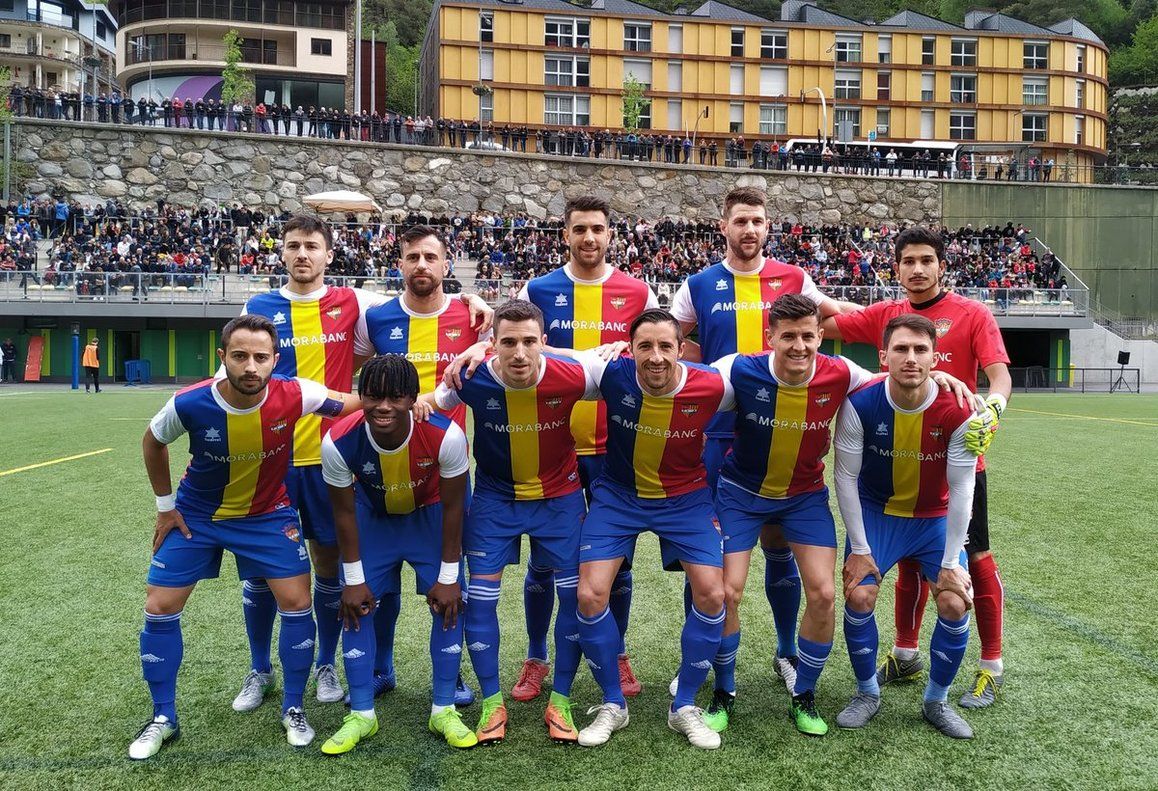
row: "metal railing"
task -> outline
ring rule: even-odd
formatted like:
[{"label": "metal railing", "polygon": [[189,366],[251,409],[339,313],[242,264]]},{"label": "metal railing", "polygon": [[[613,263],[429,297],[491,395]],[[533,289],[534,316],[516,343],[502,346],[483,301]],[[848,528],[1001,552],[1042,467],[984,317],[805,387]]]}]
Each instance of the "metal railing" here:
[{"label": "metal railing", "polygon": [[[1093,368],[1073,367],[1063,369],[1043,366],[1009,367],[1014,392],[1076,392],[1087,393],[1140,392],[1140,368],[1120,367]],[[983,371],[979,375],[979,390],[988,389],[988,382]]]}]

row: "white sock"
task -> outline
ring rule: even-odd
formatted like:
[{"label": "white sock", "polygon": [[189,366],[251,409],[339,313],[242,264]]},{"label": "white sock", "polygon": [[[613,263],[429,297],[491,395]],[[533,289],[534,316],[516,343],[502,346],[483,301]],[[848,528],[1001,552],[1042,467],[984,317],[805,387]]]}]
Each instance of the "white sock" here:
[{"label": "white sock", "polygon": [[1003,660],[999,658],[995,660],[989,660],[981,659],[979,663],[981,669],[990,671],[995,675],[999,676],[1003,674]]},{"label": "white sock", "polygon": [[893,655],[899,660],[906,661],[914,659],[918,656],[918,649],[912,648],[903,648],[894,646],[892,650]]},{"label": "white sock", "polygon": [[365,718],[370,719],[376,719],[376,713],[374,709],[368,710],[353,710],[353,713],[357,714]]},{"label": "white sock", "polygon": [[455,707],[452,705],[441,706],[437,705],[432,705],[431,710],[431,715],[432,717],[454,709]]}]

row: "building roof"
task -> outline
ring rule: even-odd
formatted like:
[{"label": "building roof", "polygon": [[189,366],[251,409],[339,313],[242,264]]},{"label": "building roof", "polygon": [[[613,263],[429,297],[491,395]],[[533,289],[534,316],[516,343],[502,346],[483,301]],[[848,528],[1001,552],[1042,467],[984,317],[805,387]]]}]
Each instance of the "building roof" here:
[{"label": "building roof", "polygon": [[1088,40],[1101,46],[1105,46],[1104,42],[1088,27],[1078,20],[1074,18],[1070,18],[1052,25],[1049,29],[1056,33],[1082,39]]},{"label": "building roof", "polygon": [[949,22],[928,16],[912,10],[904,10],[880,23],[881,26],[890,26],[903,27],[918,30],[961,32],[964,28]]},{"label": "building roof", "polygon": [[1046,28],[1011,17],[1004,14],[981,10],[973,10],[966,13],[965,18],[965,29],[985,30],[1019,35],[1042,36],[1048,36],[1055,32]]},{"label": "building roof", "polygon": [[800,22],[831,27],[851,27],[861,28],[869,27],[862,22],[827,11],[811,3],[800,0],[785,0],[781,7],[781,21],[787,21]]},{"label": "building roof", "polygon": [[770,20],[730,6],[716,0],[707,0],[688,15],[723,20],[729,20],[762,23],[768,23]]}]

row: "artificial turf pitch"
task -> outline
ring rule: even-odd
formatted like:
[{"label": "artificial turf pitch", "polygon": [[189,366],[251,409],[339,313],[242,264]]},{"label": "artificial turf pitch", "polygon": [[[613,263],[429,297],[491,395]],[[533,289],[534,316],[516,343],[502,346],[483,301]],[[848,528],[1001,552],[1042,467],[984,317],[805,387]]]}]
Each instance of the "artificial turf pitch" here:
[{"label": "artificial turf pitch", "polygon": [[[774,640],[758,551],[748,585],[734,721],[717,753],[698,752],[666,727],[667,684],[676,668],[682,615],[681,576],[660,571],[655,539],[643,539],[635,564],[635,596],[628,646],[645,692],[631,703],[632,724],[602,749],[563,748],[547,742],[542,719],[544,701],[507,704],[512,718],[505,745],[457,753],[425,730],[429,706],[428,616],[419,597],[405,597],[396,650],[399,688],[377,702],[381,731],[348,756],[327,759],[317,748],[339,725],[345,709],[307,699],[307,713],[319,736],[312,747],[295,751],[283,741],[276,693],[255,713],[236,714],[229,705],[248,666],[237,578],[228,558],[220,579],[201,583],[184,614],[185,656],[177,697],[184,737],[144,764],[127,760],[127,744],[151,711],[137,647],[154,511],[140,456],[139,436],[170,391],[107,386],[100,396],[23,385],[0,390],[0,788],[387,788],[604,788],[1158,789],[1158,585],[1154,581],[1153,537],[1158,524],[1158,395],[1015,395],[990,456],[990,528],[1006,591],[1006,689],[995,708],[965,714],[977,733],[972,743],[951,742],[919,718],[921,683],[885,689],[882,713],[862,732],[840,732],[832,720],[855,687],[837,618],[836,644],[818,690],[818,704],[833,730],[820,740],[797,735],[789,719],[788,695],[770,667]],[[525,647],[521,596],[522,568],[510,568],[500,609],[504,689],[513,684]],[[580,727],[600,695],[588,672],[581,669],[573,697]],[[892,575],[877,606],[883,651],[892,641]],[[964,693],[978,657],[975,636],[951,697]],[[108,452],[17,472],[17,468],[107,448]],[[182,439],[173,447],[174,481],[188,456]],[[928,613],[923,636],[926,646],[935,615]],[[474,726],[477,703],[464,716]],[[464,673],[474,683],[465,654]]]}]

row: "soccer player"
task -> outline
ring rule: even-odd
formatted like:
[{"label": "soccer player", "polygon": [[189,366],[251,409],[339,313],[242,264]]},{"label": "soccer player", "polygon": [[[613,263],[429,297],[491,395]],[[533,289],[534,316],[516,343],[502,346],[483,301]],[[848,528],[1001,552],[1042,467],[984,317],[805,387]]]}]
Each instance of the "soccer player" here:
[{"label": "soccer player", "polygon": [[[898,281],[907,294],[903,299],[872,304],[862,312],[838,315],[824,323],[826,336],[877,345],[888,320],[909,312],[931,319],[937,331],[936,368],[960,379],[972,391],[977,392],[977,369],[983,369],[990,384],[986,403],[987,419],[977,418],[967,440],[975,451],[985,451],[1012,391],[1008,357],[996,320],[984,304],[943,289],[940,283],[946,267],[943,240],[938,232],[919,226],[903,230],[896,239],[895,254]],[[981,646],[980,664],[971,689],[959,701],[964,708],[991,706],[1003,684],[1002,640],[1004,591],[990,547],[985,459],[977,459],[977,478],[967,544]],[[895,603],[896,641],[892,651],[878,670],[879,684],[919,677],[925,666],[918,652],[919,631],[929,591],[916,562],[902,558],[898,568]]]},{"label": "soccer player", "polygon": [[574,743],[578,738],[571,711],[570,692],[580,657],[576,617],[580,526],[586,511],[570,427],[572,409],[578,401],[598,396],[581,363],[544,353],[543,313],[531,303],[516,298],[500,306],[494,313],[495,355],[456,390],[441,383],[433,395],[422,398],[445,411],[464,403],[473,411],[477,483],[464,528],[463,546],[470,572],[465,623],[465,638],[484,701],[476,734],[480,744],[501,742],[506,736],[507,715],[499,680],[499,623],[497,609],[504,567],[518,561],[522,535],[530,538],[532,566],[551,569],[560,605],[555,627],[555,672],[545,720],[551,740]]},{"label": "soccer player", "polygon": [[[764,257],[763,250],[768,234],[765,192],[752,187],[737,187],[727,194],[719,227],[728,247],[725,260],[711,266],[685,280],[675,294],[670,308],[686,336],[698,327],[698,344],[688,343],[689,357],[710,364],[731,353],[749,354],[768,350],[765,334],[770,306],[781,294],[801,293],[818,304],[824,317],[860,307],[826,298],[802,268]],[[801,594],[801,582],[796,562],[780,531],[773,524],[760,535],[765,558],[765,591],[772,610],[778,639],[774,667],[792,693],[797,665],[796,626]],[[704,460],[711,489],[715,490],[720,467],[732,441],[736,416],[728,413],[717,416],[708,428],[704,451]],[[730,651],[715,662],[716,687],[723,693],[734,692],[720,686],[721,673],[727,681],[727,665],[733,658]],[[709,710],[711,714],[719,713],[715,704]],[[685,597],[685,611],[690,606]]]},{"label": "soccer player", "polygon": [[668,724],[700,749],[719,748],[721,736],[708,727],[693,700],[718,650],[724,619],[724,599],[722,541],[701,456],[704,430],[715,413],[732,407],[731,388],[715,369],[678,360],[685,349],[679,323],[666,311],[655,309],[643,312],[630,326],[630,356],[607,362],[592,351],[578,354],[606,404],[608,417],[607,459],[603,474],[593,485],[591,508],[582,527],[579,581],[579,636],[583,651],[604,696],[593,721],[579,733],[579,744],[589,747],[607,743],[613,732],[628,726],[629,716],[618,673],[619,634],[608,607],[611,588],[623,560],[632,553],[637,536],[648,529],[659,536],[665,568],[681,565],[690,583],[693,602],[681,636],[682,659],[677,693],[668,713]]},{"label": "soccer player", "polygon": [[902,558],[913,558],[933,585],[939,617],[931,639],[931,667],[922,707],[923,718],[944,734],[957,739],[973,738],[970,726],[947,702],[947,692],[960,666],[967,644],[972,593],[963,553],[973,500],[976,457],[966,446],[966,435],[975,412],[938,388],[928,377],[935,360],[937,334],[933,321],[915,314],[904,314],[890,319],[884,328],[880,360],[889,375],[850,395],[839,415],[835,435],[835,482],[839,506],[847,531],[846,559],[842,575],[845,602],[844,632],[858,690],[836,721],[841,728],[863,728],[880,710],[880,694],[875,667],[878,643],[874,609],[882,577]]},{"label": "soccer player", "polygon": [[[142,667],[155,710],[129,747],[130,758],[143,760],[157,753],[166,742],[180,735],[175,703],[177,676],[184,651],[180,615],[198,580],[218,577],[223,549],[235,554],[240,579],[265,578],[283,618],[278,650],[285,674],[282,720],[290,745],[307,746],[315,736],[302,711],[303,696],[314,652],[315,626],[310,604],[308,555],[302,543],[298,514],[289,504],[284,483],[296,425],[307,415],[337,416],[356,410],[358,399],[328,390],[317,382],[272,375],[278,358],[276,328],[263,316],[241,316],[225,325],[217,354],[225,369],[224,378],[207,380],[177,392],[153,419],[143,438],[143,456],[158,510],[146,593],[145,624],[139,640]],[[188,432],[191,461],[173,496],[167,446]]]},{"label": "soccer player", "polygon": [[[444,293],[442,284],[448,270],[447,249],[445,242],[434,228],[420,225],[409,228],[401,235],[401,269],[404,287],[400,297],[366,310],[356,329],[359,346],[369,345],[378,354],[402,354],[417,367],[421,393],[433,392],[447,365],[458,355],[490,333],[489,329],[475,331],[471,306]],[[375,692],[379,695],[394,688],[396,684],[393,656],[394,636],[402,598],[397,591],[374,592],[379,594],[379,603],[374,616],[377,641],[374,672]],[[473,702],[474,694],[459,677],[456,684],[456,705],[465,706]],[[459,407],[448,414],[465,430],[465,407]]]},{"label": "soccer player", "polygon": [[[518,296],[531,302],[543,310],[549,347],[585,350],[610,343],[628,341],[628,325],[645,310],[658,307],[658,301],[647,283],[616,269],[605,260],[612,237],[609,203],[599,196],[585,195],[568,200],[563,215],[563,238],[569,250],[569,262],[549,273],[529,280]],[[540,694],[542,683],[548,673],[547,634],[554,605],[554,588],[550,570],[528,565],[524,581],[524,603],[529,641],[527,657],[511,695],[516,701],[532,700]],[[576,445],[581,483],[590,502],[591,483],[602,473],[606,451],[606,405],[601,401],[577,403],[572,413],[571,426]],[[643,688],[633,672],[623,639],[629,622],[633,581],[629,562],[624,563],[612,587],[610,607],[622,637],[618,663],[624,694],[629,697],[637,696]]]},{"label": "soccer player", "polygon": [[341,612],[345,627],[342,638],[344,662],[352,706],[340,729],[322,745],[323,754],[345,754],[379,729],[374,709],[375,619],[372,614],[379,596],[399,593],[402,562],[409,562],[415,573],[418,593],[426,598],[432,617],[429,647],[433,670],[433,702],[428,727],[454,747],[466,748],[478,743],[475,735],[462,721],[454,705],[462,642],[460,566],[462,526],[468,482],[469,459],[465,434],[455,422],[437,413],[419,423],[410,414],[419,393],[420,372],[404,356],[391,354],[375,357],[363,365],[358,385],[363,411],[337,422],[322,442],[323,471],[334,509],[342,561],[343,590]]},{"label": "soccer player", "polygon": [[[327,266],[334,259],[333,240],[329,225],[313,215],[297,214],[282,227],[282,260],[290,279],[281,289],[251,297],[242,313],[267,316],[278,330],[280,355],[275,372],[281,376],[310,378],[338,391],[348,391],[361,362],[373,354],[373,348],[363,340],[356,340],[356,328],[363,312],[387,298],[357,289],[327,286],[324,281]],[[292,503],[300,515],[303,532],[309,541],[314,567],[314,610],[319,614],[315,674],[319,702],[338,702],[344,697],[334,666],[341,625],[338,615],[341,591],[338,575],[338,546],[332,512],[321,470],[321,442],[332,421],[312,416],[300,421],[294,433],[293,459],[286,485]],[[237,711],[251,711],[259,706],[273,683],[270,650],[276,607],[272,593],[261,578],[247,580],[243,593],[243,609],[251,657],[251,667],[232,706]],[[474,296],[475,311],[490,311]]]}]

